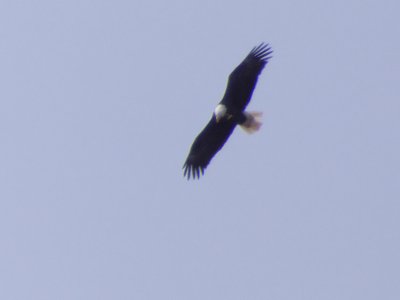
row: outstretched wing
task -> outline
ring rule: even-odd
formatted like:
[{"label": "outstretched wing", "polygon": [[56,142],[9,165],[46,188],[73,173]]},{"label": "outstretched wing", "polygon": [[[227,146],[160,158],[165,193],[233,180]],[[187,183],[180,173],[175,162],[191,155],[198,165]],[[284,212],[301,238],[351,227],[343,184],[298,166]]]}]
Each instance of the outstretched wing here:
[{"label": "outstretched wing", "polygon": [[227,106],[235,109],[238,111],[243,111],[249,102],[256,85],[258,76],[261,72],[271,57],[272,51],[268,44],[262,44],[252,49],[248,55],[238,67],[230,74],[225,94],[221,102]]},{"label": "outstretched wing", "polygon": [[225,120],[222,122],[217,123],[214,116],[213,116],[209,122],[199,135],[196,138],[192,145],[188,156],[183,167],[184,169],[184,174],[189,180],[190,177],[199,178],[201,172],[202,176],[206,167],[214,156],[223,146],[233,131],[236,125],[233,120]]}]

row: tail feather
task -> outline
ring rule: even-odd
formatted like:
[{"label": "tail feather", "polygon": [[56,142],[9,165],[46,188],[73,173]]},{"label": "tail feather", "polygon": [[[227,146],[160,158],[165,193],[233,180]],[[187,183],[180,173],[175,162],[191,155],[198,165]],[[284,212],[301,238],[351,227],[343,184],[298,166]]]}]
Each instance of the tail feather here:
[{"label": "tail feather", "polygon": [[262,124],[261,120],[262,114],[262,112],[244,112],[245,116],[246,116],[246,120],[244,123],[240,124],[240,127],[248,133],[251,134],[259,130]]}]

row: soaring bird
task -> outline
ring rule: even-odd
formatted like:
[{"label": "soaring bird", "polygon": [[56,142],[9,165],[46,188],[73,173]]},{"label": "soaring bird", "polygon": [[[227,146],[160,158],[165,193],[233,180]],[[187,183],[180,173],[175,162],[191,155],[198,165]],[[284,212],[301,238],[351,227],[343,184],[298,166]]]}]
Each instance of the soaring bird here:
[{"label": "soaring bird", "polygon": [[191,146],[189,154],[183,166],[184,174],[188,179],[193,178],[200,178],[200,173],[203,175],[206,168],[214,156],[223,146],[237,125],[241,127],[250,134],[260,129],[261,124],[260,120],[262,113],[258,112],[247,112],[245,109],[249,102],[256,85],[258,77],[265,66],[271,57],[272,51],[268,44],[261,43],[261,44],[253,48],[247,56],[234,70],[229,77],[226,90],[222,99],[216,107],[209,122],[196,138]]}]

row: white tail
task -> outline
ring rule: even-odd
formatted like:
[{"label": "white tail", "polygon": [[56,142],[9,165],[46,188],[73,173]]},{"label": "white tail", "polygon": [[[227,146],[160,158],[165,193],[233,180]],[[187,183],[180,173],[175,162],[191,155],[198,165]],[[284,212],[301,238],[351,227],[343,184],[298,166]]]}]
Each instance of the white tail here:
[{"label": "white tail", "polygon": [[248,133],[251,134],[259,130],[262,124],[261,122],[262,112],[244,112],[244,113],[246,117],[246,121],[242,124],[240,124],[240,127]]}]

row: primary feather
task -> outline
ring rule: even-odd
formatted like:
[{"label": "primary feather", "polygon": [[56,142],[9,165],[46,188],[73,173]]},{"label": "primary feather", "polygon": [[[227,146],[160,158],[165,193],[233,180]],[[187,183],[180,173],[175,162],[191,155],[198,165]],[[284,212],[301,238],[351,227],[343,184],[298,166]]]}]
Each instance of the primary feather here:
[{"label": "primary feather", "polygon": [[236,125],[243,125],[244,128],[258,129],[261,124],[253,117],[259,114],[243,112],[250,101],[253,92],[259,75],[271,57],[272,51],[268,44],[262,44],[254,48],[250,52],[240,65],[236,67],[230,75],[225,93],[219,105],[223,105],[226,109],[226,114],[222,121],[216,121],[215,113],[212,115],[211,119],[205,127],[196,138],[192,145],[188,156],[183,167],[184,169],[184,174],[188,179],[193,178],[199,178],[214,156],[223,146],[233,131]]}]

